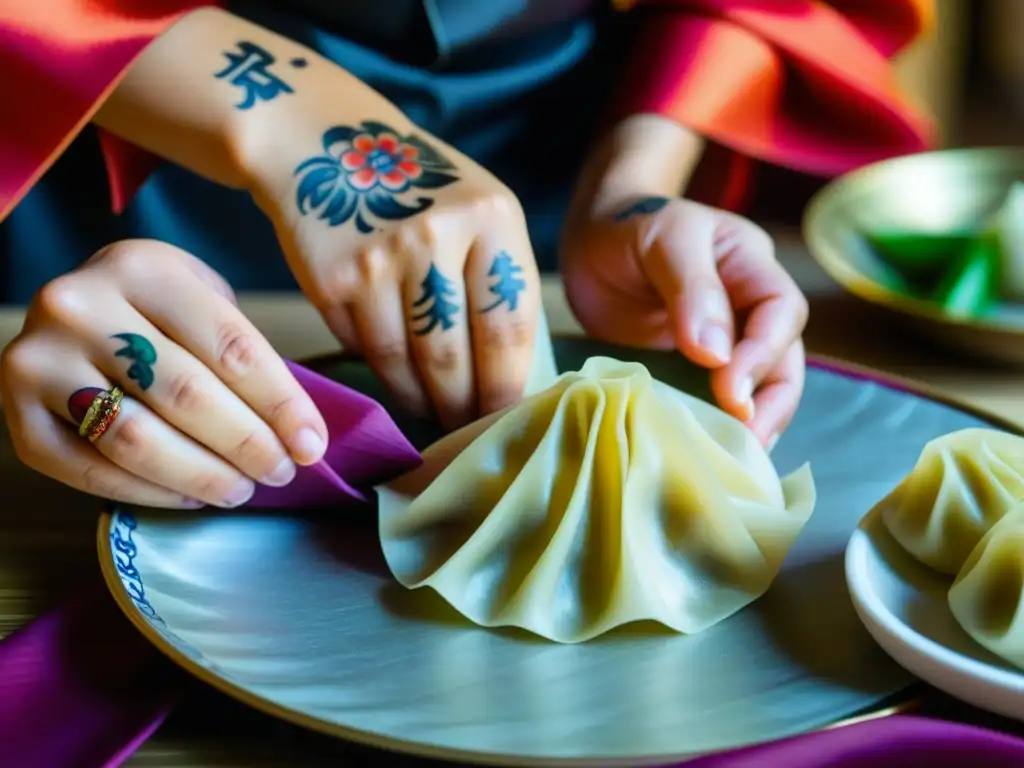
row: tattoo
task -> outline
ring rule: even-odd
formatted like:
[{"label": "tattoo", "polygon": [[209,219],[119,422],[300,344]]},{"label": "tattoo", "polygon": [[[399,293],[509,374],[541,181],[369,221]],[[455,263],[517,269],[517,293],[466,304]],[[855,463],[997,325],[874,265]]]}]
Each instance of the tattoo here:
[{"label": "tattoo", "polygon": [[[226,51],[222,54],[230,61],[227,67],[213,76],[219,79],[225,79],[231,84],[242,89],[244,93],[243,100],[235,107],[240,110],[249,110],[259,101],[271,101],[282,93],[294,93],[292,87],[268,70],[276,62],[276,58],[265,49],[251,42],[243,41],[239,43],[235,52]],[[300,69],[306,67],[308,63],[303,57],[292,58],[289,63],[292,67]]]},{"label": "tattoo", "polygon": [[422,312],[412,317],[413,321],[427,320],[426,325],[415,331],[416,335],[426,335],[440,325],[442,332],[455,326],[455,317],[461,309],[456,301],[458,294],[455,284],[444,276],[433,262],[427,275],[421,284],[422,296],[412,304],[414,308],[426,307]]},{"label": "tattoo", "polygon": [[132,362],[127,372],[129,378],[137,382],[141,390],[147,390],[153,383],[155,378],[153,368],[157,360],[157,352],[149,340],[140,335],[132,333],[121,333],[111,337],[124,341],[127,345],[115,353],[115,357],[124,357]]},{"label": "tattoo", "polygon": [[517,307],[519,294],[526,289],[526,285],[522,277],[522,268],[514,262],[510,254],[505,251],[501,251],[496,255],[487,276],[498,279],[489,287],[489,291],[497,297],[493,303],[480,311],[486,313],[506,303],[510,311],[515,311]]},{"label": "tattoo", "polygon": [[97,387],[86,387],[76,391],[69,397],[67,405],[69,414],[74,423],[80,426],[83,422],[91,406],[97,395],[102,394],[104,390]]},{"label": "tattoo", "polygon": [[296,197],[298,211],[303,215],[319,212],[318,218],[333,226],[342,225],[353,219],[358,230],[363,233],[374,232],[373,218],[388,221],[405,219],[429,209],[434,202],[433,197],[419,196],[415,202],[403,203],[395,197],[412,189],[437,189],[458,181],[453,164],[416,135],[401,136],[384,124],[365,120],[360,127],[336,126],[327,130],[322,137],[324,154],[307,159],[296,168],[295,175],[300,177]]},{"label": "tattoo", "polygon": [[652,196],[646,197],[632,203],[614,215],[613,220],[617,222],[625,221],[637,215],[649,215],[658,212],[670,201],[669,198],[663,197]]}]

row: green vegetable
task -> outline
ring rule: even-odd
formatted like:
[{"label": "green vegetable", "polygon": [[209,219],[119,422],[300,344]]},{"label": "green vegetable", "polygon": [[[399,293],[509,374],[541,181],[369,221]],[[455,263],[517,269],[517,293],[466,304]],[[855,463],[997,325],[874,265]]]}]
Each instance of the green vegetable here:
[{"label": "green vegetable", "polygon": [[998,237],[987,235],[975,239],[955,260],[934,292],[933,298],[950,316],[960,318],[975,317],[985,314],[992,306],[998,293],[1001,252]]},{"label": "green vegetable", "polygon": [[908,280],[915,283],[937,280],[975,240],[977,234],[970,232],[930,233],[906,231],[884,231],[870,233],[865,236],[869,244],[881,260],[895,269]]}]

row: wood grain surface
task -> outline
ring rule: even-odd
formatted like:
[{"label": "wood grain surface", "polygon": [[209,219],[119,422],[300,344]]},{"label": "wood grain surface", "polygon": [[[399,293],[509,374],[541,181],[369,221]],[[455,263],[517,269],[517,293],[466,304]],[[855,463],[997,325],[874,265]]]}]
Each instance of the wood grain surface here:
[{"label": "wood grain surface", "polygon": [[[100,580],[94,544],[97,503],[63,488],[19,466],[6,432],[0,438],[0,470],[3,474],[3,504],[0,508],[0,637],[5,636],[82,584]],[[809,349],[925,381],[950,395],[1024,425],[1024,374],[962,361],[904,334],[879,313],[841,294],[814,265],[792,235],[780,235],[779,255],[812,300],[812,320],[807,335]],[[365,764],[381,756],[274,720],[196,684],[169,722],[126,764],[135,768],[297,768]],[[247,313],[283,355],[296,359],[338,350],[337,345],[313,309],[297,296],[246,296],[242,302]],[[543,290],[553,333],[572,333],[579,330],[568,311],[557,281],[547,280]],[[1013,727],[933,696],[928,707],[940,714],[1008,728]],[[4,344],[20,330],[23,314],[19,309],[0,310],[0,344]],[[408,765],[427,763],[409,760]]]}]

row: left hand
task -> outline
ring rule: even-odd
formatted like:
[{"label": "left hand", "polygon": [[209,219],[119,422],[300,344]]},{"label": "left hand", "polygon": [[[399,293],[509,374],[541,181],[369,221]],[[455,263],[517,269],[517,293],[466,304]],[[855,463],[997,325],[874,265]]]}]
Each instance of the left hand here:
[{"label": "left hand", "polygon": [[801,338],[808,316],[808,305],[796,284],[775,258],[773,241],[763,229],[741,217],[683,199],[634,195],[611,203],[606,197],[601,208],[579,219],[563,243],[562,273],[568,300],[581,325],[592,335],[610,342],[635,346],[677,348],[690,360],[711,370],[711,386],[721,408],[747,423],[764,445],[771,447],[792,419],[803,390],[805,370],[804,350]]}]

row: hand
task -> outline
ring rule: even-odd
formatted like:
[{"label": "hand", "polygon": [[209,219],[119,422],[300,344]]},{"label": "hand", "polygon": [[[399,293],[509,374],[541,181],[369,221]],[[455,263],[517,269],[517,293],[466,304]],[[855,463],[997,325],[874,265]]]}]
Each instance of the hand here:
[{"label": "hand", "polygon": [[746,219],[686,200],[661,197],[636,197],[608,205],[605,212],[583,218],[565,239],[562,269],[567,298],[579,321],[590,334],[614,343],[679,349],[689,360],[711,369],[711,386],[721,408],[749,424],[762,443],[770,447],[787,426],[797,407],[804,384],[804,352],[801,336],[807,320],[808,305],[795,283],[775,258],[773,240],[761,229]]},{"label": "hand", "polygon": [[[435,411],[443,425],[451,429],[517,402],[530,374],[540,303],[540,282],[522,211],[514,195],[484,169],[440,142],[420,133],[405,119],[393,114],[386,125],[378,122],[338,124],[318,101],[314,110],[293,113],[295,125],[274,127],[302,152],[276,164],[260,159],[254,165],[253,195],[275,225],[281,245],[298,282],[342,344],[361,354],[401,403],[416,415]],[[315,139],[303,142],[310,125],[317,125]],[[274,158],[289,157],[285,148]]]},{"label": "hand", "polygon": [[[34,297],[22,333],[4,350],[0,373],[4,411],[18,456],[29,466],[65,484],[99,497],[157,507],[239,506],[252,496],[257,481],[272,486],[285,485],[294,478],[297,464],[312,464],[323,456],[328,438],[326,425],[314,404],[270,345],[236,307],[233,294],[223,279],[200,261],[168,244],[142,240],[120,242],[99,252],[78,269],[49,283]],[[99,390],[110,391],[116,382],[125,392],[120,414],[94,443],[77,434],[84,412]]]}]

